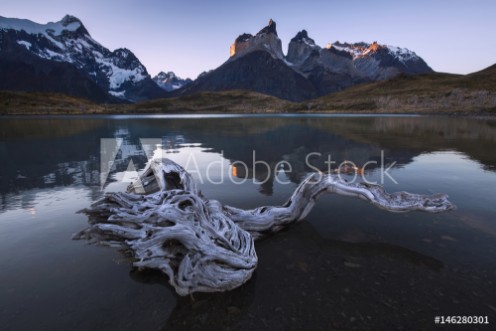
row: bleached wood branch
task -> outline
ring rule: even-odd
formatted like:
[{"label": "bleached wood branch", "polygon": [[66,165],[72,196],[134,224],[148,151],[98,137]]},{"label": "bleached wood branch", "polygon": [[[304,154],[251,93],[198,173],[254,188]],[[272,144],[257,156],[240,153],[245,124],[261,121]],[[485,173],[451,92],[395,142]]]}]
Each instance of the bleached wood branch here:
[{"label": "bleached wood branch", "polygon": [[431,212],[440,212],[453,209],[453,205],[443,193],[429,196],[401,192],[389,194],[381,186],[362,183],[348,183],[331,174],[314,173],[299,185],[285,205],[261,207],[251,210],[245,210],[223,205],[217,201],[203,198],[189,172],[169,159],[156,159],[151,161],[138,180],[129,186],[127,193],[108,193],[89,208],[82,211],[90,217],[90,227],[73,236],[76,239],[87,239],[99,244],[115,246],[131,250],[135,260],[133,264],[138,267],[158,269],[168,275],[170,283],[181,296],[196,292],[210,292],[231,290],[250,280],[258,261],[253,240],[279,230],[306,217],[319,197],[326,192],[361,198],[380,208],[394,212],[403,212],[415,210]]}]

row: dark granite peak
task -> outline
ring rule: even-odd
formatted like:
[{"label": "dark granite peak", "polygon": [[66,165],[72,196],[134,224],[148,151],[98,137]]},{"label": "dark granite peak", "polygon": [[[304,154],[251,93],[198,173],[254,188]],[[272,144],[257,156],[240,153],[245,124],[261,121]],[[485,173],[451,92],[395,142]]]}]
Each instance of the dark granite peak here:
[{"label": "dark granite peak", "polygon": [[271,19],[270,18],[268,25],[261,30],[257,33],[257,36],[260,35],[272,33],[276,35],[277,36],[276,26],[276,22]]}]

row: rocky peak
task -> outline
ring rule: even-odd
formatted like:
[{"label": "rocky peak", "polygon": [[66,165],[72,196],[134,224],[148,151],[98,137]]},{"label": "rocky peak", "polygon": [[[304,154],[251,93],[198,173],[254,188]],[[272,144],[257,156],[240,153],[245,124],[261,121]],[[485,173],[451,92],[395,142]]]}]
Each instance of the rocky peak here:
[{"label": "rocky peak", "polygon": [[253,36],[253,35],[246,33],[245,33],[241,35],[236,38],[235,42],[238,43],[245,42],[254,37]]},{"label": "rocky peak", "polygon": [[163,79],[167,79],[168,77],[168,79],[175,78],[176,76],[174,72],[170,71],[166,72],[162,71],[158,73],[157,77],[159,77]]},{"label": "rocky peak", "polygon": [[63,32],[68,33],[73,32],[86,35],[89,35],[89,33],[83,24],[81,20],[74,16],[70,15],[65,15],[59,23],[65,28],[68,29]]},{"label": "rocky peak", "polygon": [[170,71],[166,72],[162,71],[153,78],[153,79],[158,86],[164,90],[170,92],[181,88],[187,85],[193,81],[189,78],[183,79],[177,76],[174,72]]},{"label": "rocky peak", "polygon": [[384,48],[384,47],[378,44],[377,41],[374,41],[371,45],[370,43],[369,50],[372,52],[376,52],[383,48]]},{"label": "rocky peak", "polygon": [[306,30],[302,30],[296,34],[296,36],[291,39],[291,42],[304,42],[306,41],[314,45],[315,45],[315,41],[311,38],[309,37],[307,32]]},{"label": "rocky peak", "polygon": [[348,52],[339,48],[334,47],[330,44],[328,44],[328,48],[327,46],[323,51],[343,57],[348,58],[351,60],[353,59],[353,55]]},{"label": "rocky peak", "polygon": [[115,50],[114,50],[113,54],[118,57],[121,58],[126,59],[130,58],[132,60],[137,60],[137,59],[133,52],[126,48],[119,48]]},{"label": "rocky peak", "polygon": [[271,54],[273,58],[283,59],[282,44],[280,39],[277,37],[276,24],[271,18],[268,25],[259,31],[255,36],[245,33],[238,36],[230,48],[230,59],[238,58],[248,53],[255,51],[265,51]]},{"label": "rocky peak", "polygon": [[82,24],[81,19],[80,21],[77,17],[70,15],[65,15],[60,22],[61,22],[63,26],[66,26],[72,23],[77,23]]},{"label": "rocky peak", "polygon": [[257,36],[271,33],[276,35],[277,36],[276,26],[276,22],[271,19],[270,19],[267,26],[260,30],[257,34]]},{"label": "rocky peak", "polygon": [[140,73],[147,76],[148,74],[146,69],[140,62],[133,52],[126,48],[119,48],[110,53],[113,59],[113,63],[118,66],[122,68],[134,69],[138,69]]},{"label": "rocky peak", "polygon": [[314,40],[308,36],[307,30],[302,30],[297,33],[295,37],[291,39],[288,49],[288,54],[286,58],[288,61],[294,64],[301,64],[311,55],[314,50],[318,51],[321,49],[316,45]]}]

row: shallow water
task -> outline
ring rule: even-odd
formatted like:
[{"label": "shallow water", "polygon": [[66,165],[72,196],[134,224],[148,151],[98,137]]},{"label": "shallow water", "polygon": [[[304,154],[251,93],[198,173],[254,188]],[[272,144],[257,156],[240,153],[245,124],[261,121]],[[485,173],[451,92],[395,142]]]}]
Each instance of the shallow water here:
[{"label": "shallow water", "polygon": [[[3,330],[42,329],[48,330],[129,329],[353,329],[434,328],[434,315],[469,315],[488,316],[491,323],[496,323],[496,296],[494,292],[496,277],[496,120],[444,117],[379,116],[191,116],[108,116],[94,117],[0,118],[0,318]],[[194,299],[177,297],[164,276],[153,272],[137,272],[123,255],[114,249],[91,246],[84,242],[71,240],[71,235],[87,226],[87,217],[76,213],[101,196],[103,191],[123,190],[127,185],[120,178],[132,178],[133,172],[126,172],[130,159],[139,171],[152,154],[168,157],[186,167],[199,182],[205,196],[242,208],[283,203],[303,178],[314,168],[327,170],[325,162],[329,157],[338,164],[347,159],[361,167],[369,161],[377,161],[364,169],[366,180],[383,182],[388,191],[407,191],[426,194],[444,191],[457,206],[457,210],[441,214],[413,213],[395,214],[377,209],[363,201],[339,196],[324,196],[305,220],[284,232],[256,243],[260,264],[252,280],[239,289],[228,293],[195,295]],[[100,147],[102,138],[119,138],[122,143],[116,165],[102,189],[100,178]],[[276,165],[283,159],[292,166],[285,172]],[[269,165],[253,167],[253,150],[257,161],[264,161]],[[387,167],[394,164],[385,176],[381,171],[381,162]],[[312,156],[308,165],[304,157],[310,153],[321,153]]]}]

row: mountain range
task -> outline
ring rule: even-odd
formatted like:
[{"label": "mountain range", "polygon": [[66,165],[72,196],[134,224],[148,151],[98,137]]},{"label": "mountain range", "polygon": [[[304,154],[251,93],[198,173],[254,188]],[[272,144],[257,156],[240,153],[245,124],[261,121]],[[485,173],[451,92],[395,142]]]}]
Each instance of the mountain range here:
[{"label": "mountain range", "polygon": [[181,89],[178,94],[184,95],[206,91],[218,91],[232,89],[244,89],[262,93],[293,101],[301,101],[336,92],[357,84],[392,78],[402,73],[413,74],[421,74],[433,72],[423,59],[408,49],[385,45],[362,43],[349,44],[336,42],[324,48],[316,45],[305,30],[300,31],[289,43],[288,53],[285,57],[282,50],[282,43],[278,36],[275,22],[270,20],[268,25],[254,35],[245,33],[236,38],[230,49],[230,57],[224,64]]},{"label": "mountain range", "polygon": [[195,80],[178,78],[173,72],[162,72],[152,78],[145,67],[129,49],[121,48],[112,51],[95,41],[78,18],[68,15],[56,23],[39,24],[25,19],[0,17],[0,90],[55,92],[88,99],[98,102],[135,102],[157,98],[185,96],[207,91],[246,90],[265,94],[292,101],[308,100],[342,90],[361,83],[385,80],[403,74],[423,74],[433,72],[423,59],[408,49],[374,43],[344,43],[336,42],[323,47],[318,46],[305,30],[300,31],[289,43],[288,53],[284,55],[281,41],[277,34],[276,23],[272,20],[255,35],[245,33],[236,38],[230,49],[230,57],[218,68],[201,74]]}]

